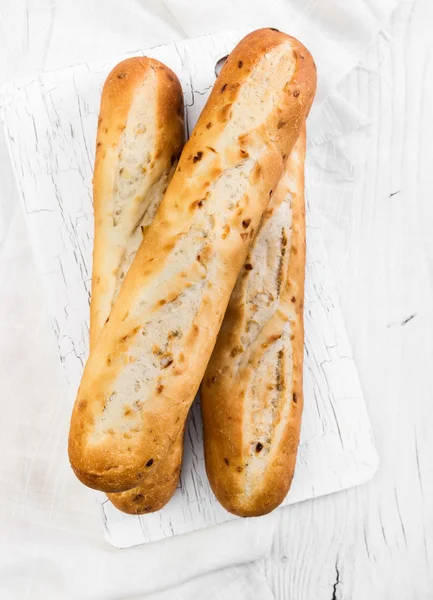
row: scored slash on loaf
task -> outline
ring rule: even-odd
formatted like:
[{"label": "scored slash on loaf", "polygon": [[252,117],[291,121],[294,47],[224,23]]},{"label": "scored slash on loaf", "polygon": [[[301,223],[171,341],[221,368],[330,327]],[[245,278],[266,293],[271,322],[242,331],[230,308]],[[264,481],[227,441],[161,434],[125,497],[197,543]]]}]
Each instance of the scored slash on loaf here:
[{"label": "scored slash on loaf", "polygon": [[223,68],[189,142],[182,153],[178,166],[154,220],[150,225],[125,278],[108,320],[90,353],[72,415],[69,443],[70,460],[76,474],[86,485],[109,492],[122,492],[144,482],[166,457],[183,430],[187,414],[208,363],[229,298],[269,199],[281,176],[284,161],[297,139],[313,98],[316,80],[314,63],[309,53],[296,39],[266,28],[250,34],[232,52]]}]

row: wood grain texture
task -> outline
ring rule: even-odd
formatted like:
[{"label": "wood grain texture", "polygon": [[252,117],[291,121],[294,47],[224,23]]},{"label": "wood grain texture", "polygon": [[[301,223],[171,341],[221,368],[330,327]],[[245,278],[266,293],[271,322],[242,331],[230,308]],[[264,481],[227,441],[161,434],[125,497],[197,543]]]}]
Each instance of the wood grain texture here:
[{"label": "wood grain texture", "polygon": [[[363,160],[356,165],[351,183],[342,171],[330,180],[320,176],[316,184],[321,187],[321,225],[329,246],[334,248],[332,266],[336,276],[341,303],[372,422],[381,460],[377,477],[365,486],[280,511],[278,534],[270,557],[266,562],[266,570],[277,600],[431,600],[433,593],[433,466],[432,458],[433,320],[431,307],[433,300],[433,203],[433,111],[433,45],[432,41],[433,3],[426,1],[404,2],[393,17],[390,28],[369,51],[364,61],[340,86],[341,93],[365,115],[367,125],[344,139],[349,148],[357,145]],[[341,238],[335,239],[335,222],[340,224]],[[353,189],[348,195],[340,192],[353,184]]]},{"label": "wood grain texture", "polygon": [[[49,295],[59,350],[70,383],[78,385],[88,347],[88,312],[92,239],[91,185],[97,114],[102,83],[113,64],[124,57],[117,57],[112,61],[102,64],[81,66],[42,75],[38,79],[8,85],[1,93],[2,116],[38,262]],[[321,235],[312,210],[307,209],[307,273],[305,295],[305,330],[306,344],[304,389],[305,407],[297,469],[291,491],[284,503],[290,504],[346,488],[367,481],[375,471],[377,460],[365,407],[340,310],[331,281]],[[205,476],[199,403],[194,404],[186,437],[185,458],[179,491],[162,512],[142,517],[123,516],[100,495],[104,525],[108,539],[116,546],[124,547],[208,526],[232,518],[215,500]],[[183,84],[189,129],[193,126],[213,84],[215,63],[233,48],[240,35],[232,32],[154,49],[146,54],[159,59],[175,71]]]}]

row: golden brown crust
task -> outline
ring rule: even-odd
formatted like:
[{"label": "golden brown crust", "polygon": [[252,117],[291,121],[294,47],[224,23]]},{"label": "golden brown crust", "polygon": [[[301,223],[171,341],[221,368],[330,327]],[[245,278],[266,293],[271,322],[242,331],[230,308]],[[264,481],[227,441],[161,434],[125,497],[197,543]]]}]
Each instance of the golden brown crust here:
[{"label": "golden brown crust", "polygon": [[[284,154],[292,148],[311,104],[315,88],[315,66],[310,54],[296,39],[267,29],[254,32],[243,39],[231,54],[218,79],[190,140],[185,147],[177,169],[154,221],[149,228],[125,280],[107,323],[87,363],[72,415],[69,442],[69,457],[77,476],[88,486],[110,492],[121,492],[142,482],[166,455],[182,428],[209,359],[230,295],[267,202],[281,175]],[[125,412],[125,399],[135,392],[127,386],[130,372],[140,373],[139,390],[132,422]],[[247,237],[243,223],[247,218],[250,224]]]},{"label": "golden brown crust", "polygon": [[[122,168],[118,150],[121,136],[125,132],[127,121],[131,118],[132,106],[144,85],[149,87],[147,98],[142,98],[139,104],[148,101],[153,103],[148,119],[155,121],[155,134],[150,140],[152,144],[150,149],[154,159],[142,169],[141,180],[157,181],[161,173],[167,173],[167,184],[180,155],[184,141],[183,100],[182,90],[179,81],[172,71],[158,61],[144,57],[126,59],[115,67],[108,76],[103,88],[98,129],[94,183],[95,241],[90,328],[90,348],[95,345],[115,298],[114,279],[106,274],[119,267],[130,241],[136,223],[132,220],[130,227],[124,227],[120,234],[114,235],[113,220],[106,217],[113,214],[112,202],[115,191],[106,184],[114,181],[113,175]],[[183,445],[183,437],[179,435],[171,450],[142,486],[120,494],[110,494],[109,498],[117,508],[132,515],[155,511],[163,507],[174,493],[180,475]],[[144,186],[144,192],[139,199],[139,214],[147,215],[149,207],[149,186]],[[142,131],[151,124],[147,121],[139,125]],[[134,157],[139,164],[143,157],[138,153]],[[163,187],[155,193],[160,195],[159,202],[164,191]],[[137,202],[136,198],[131,198],[129,202]],[[152,214],[145,220],[151,222]],[[120,249],[116,255],[116,244]],[[107,262],[107,256],[113,260]]]},{"label": "golden brown crust", "polygon": [[[305,263],[305,210],[303,190],[304,186],[305,126],[286,164],[284,173],[262,221],[261,226],[250,252],[233,293],[201,389],[206,467],[211,486],[219,501],[228,511],[241,516],[258,516],[270,512],[282,502],[288,492],[294,473],[300,430],[303,403],[302,380],[303,348],[303,310]],[[284,212],[277,210],[290,195],[292,216],[289,258],[285,285],[271,313],[258,316],[257,333],[250,341],[245,333],[249,326],[251,315],[248,304],[254,301],[250,290],[264,292],[260,285],[260,268],[266,269],[265,288],[272,289],[272,278],[280,276],[267,265],[258,264],[263,257],[257,249],[271,231],[284,231]],[[266,406],[276,409],[272,423],[266,423]],[[277,363],[292,356],[292,371]],[[253,385],[257,387],[256,394],[258,398],[256,407],[249,399],[254,393]],[[283,336],[288,321],[290,325],[289,335]],[[279,238],[270,242],[279,250]],[[278,378],[273,378],[274,368],[280,369]],[[276,433],[277,426],[282,427],[281,436]],[[284,381],[287,371],[291,376],[288,381]],[[282,260],[287,248],[283,245]],[[234,357],[233,348],[240,349]]]}]

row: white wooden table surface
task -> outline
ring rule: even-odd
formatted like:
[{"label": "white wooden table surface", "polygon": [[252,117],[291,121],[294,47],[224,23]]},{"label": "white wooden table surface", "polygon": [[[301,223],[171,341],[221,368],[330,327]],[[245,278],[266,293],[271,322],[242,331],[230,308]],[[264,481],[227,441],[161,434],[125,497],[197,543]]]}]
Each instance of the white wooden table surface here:
[{"label": "white wooden table surface", "polygon": [[[325,238],[331,222],[339,222],[338,252],[331,254],[343,311],[370,414],[381,463],[375,479],[367,485],[280,511],[278,533],[270,556],[263,564],[277,600],[432,600],[433,594],[433,316],[431,310],[433,295],[433,1],[403,2],[393,17],[390,41],[376,44],[363,63],[341,83],[339,90],[368,117],[367,134],[358,136],[364,146],[365,163],[358,165],[362,175],[357,178],[357,192],[349,197],[343,195],[324,197],[322,209]],[[2,42],[1,77],[10,79],[46,65],[46,50],[54,41],[50,26],[57,3],[35,7],[30,3],[2,0],[0,11],[14,17],[13,21],[0,20]],[[0,201],[11,213],[7,172],[1,170]],[[35,32],[43,21],[40,47]],[[4,236],[8,226],[3,223],[0,233]],[[57,32],[56,44],[62,44]]]},{"label": "white wooden table surface", "polygon": [[[389,50],[368,53],[365,63],[346,78],[339,89],[370,119],[370,135],[365,147],[364,176],[359,178],[357,193],[344,208],[328,199],[325,208],[331,219],[343,213],[351,218],[342,219],[341,250],[344,257],[336,274],[341,303],[366,399],[380,457],[379,471],[374,480],[367,485],[281,511],[278,539],[266,564],[267,574],[277,598],[287,600],[432,600],[433,594],[433,291],[433,1],[404,2],[393,16]],[[381,64],[377,71],[369,66]]]}]

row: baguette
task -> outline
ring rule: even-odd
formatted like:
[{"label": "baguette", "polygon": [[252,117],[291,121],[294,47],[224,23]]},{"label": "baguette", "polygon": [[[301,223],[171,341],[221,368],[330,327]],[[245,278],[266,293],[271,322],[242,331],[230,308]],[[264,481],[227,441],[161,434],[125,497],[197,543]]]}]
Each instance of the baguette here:
[{"label": "baguette", "polygon": [[98,125],[93,188],[95,226],[90,314],[90,351],[94,348],[120,289],[121,285],[143,237],[144,232],[153,219],[174,171],[183,147],[184,132],[183,96],[179,80],[174,73],[159,61],[145,57],[134,57],[121,62],[110,72],[103,87]]},{"label": "baguette", "polygon": [[284,160],[296,141],[314,95],[316,80],[314,60],[304,46],[292,37],[271,29],[261,29],[246,36],[231,53],[219,76],[190,139],[183,151],[178,166],[154,220],[147,232],[131,266],[103,331],[87,362],[72,415],[69,439],[69,457],[75,473],[84,484],[107,492],[122,492],[144,481],[166,455],[184,425],[187,414],[205,371],[231,293],[266,205],[281,176]]},{"label": "baguette", "polygon": [[305,260],[305,217],[304,192],[305,124],[299,138],[287,160],[284,173],[269,204],[233,292],[201,389],[206,469],[211,486],[220,503],[230,512],[242,516],[258,516],[268,513],[280,504],[289,490],[295,467],[303,403],[302,380],[303,352],[303,311]]},{"label": "baguette", "polygon": [[[117,65],[108,76],[102,92],[96,151],[94,186],[95,243],[94,248],[90,332],[90,348],[94,347],[108,317],[125,275],[134,257],[146,229],[153,219],[176,165],[184,143],[183,98],[180,82],[171,70],[158,61],[144,57],[133,57]],[[182,436],[179,436],[166,458],[152,474],[152,479],[141,486],[122,494],[109,494],[109,500],[122,511],[135,514],[161,509],[175,492],[180,472],[182,457]]]}]

